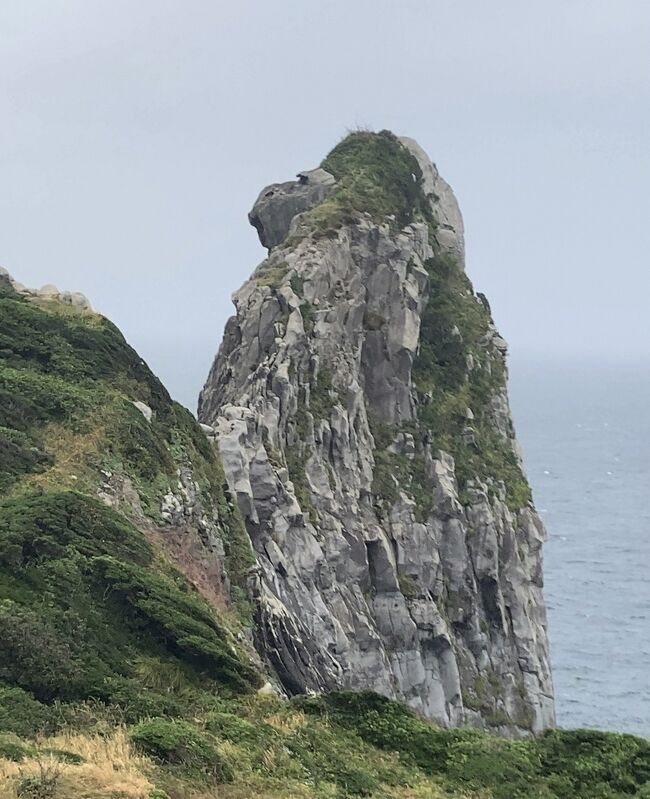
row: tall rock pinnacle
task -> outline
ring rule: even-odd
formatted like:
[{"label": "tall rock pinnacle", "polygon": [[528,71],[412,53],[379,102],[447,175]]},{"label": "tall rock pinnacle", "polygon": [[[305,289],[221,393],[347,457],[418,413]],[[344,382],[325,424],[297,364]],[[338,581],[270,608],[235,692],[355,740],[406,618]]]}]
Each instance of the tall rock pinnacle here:
[{"label": "tall rock pinnacle", "polygon": [[386,132],[350,134],[325,159],[319,169],[300,173],[296,181],[266,187],[249,215],[270,254],[233,298],[236,310],[200,398],[199,419],[215,428],[227,479],[244,516],[258,565],[249,582],[256,613],[256,645],[288,693],[369,688],[402,700],[427,717],[447,725],[470,724],[510,732],[540,731],[555,722],[542,585],[543,528],[521,468],[506,392],[506,344],[495,329],[485,297],[475,294],[465,273],[462,218],[453,192],[415,141]]}]

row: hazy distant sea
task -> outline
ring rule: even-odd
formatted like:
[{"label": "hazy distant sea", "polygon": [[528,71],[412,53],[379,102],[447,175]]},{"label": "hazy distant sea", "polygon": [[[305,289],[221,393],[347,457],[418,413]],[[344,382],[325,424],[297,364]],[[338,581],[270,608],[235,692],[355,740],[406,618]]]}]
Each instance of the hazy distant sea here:
[{"label": "hazy distant sea", "polygon": [[515,421],[536,503],[550,534],[545,551],[545,579],[559,726],[590,727],[637,733],[650,737],[650,368],[555,365],[513,361],[510,371],[510,392]]}]

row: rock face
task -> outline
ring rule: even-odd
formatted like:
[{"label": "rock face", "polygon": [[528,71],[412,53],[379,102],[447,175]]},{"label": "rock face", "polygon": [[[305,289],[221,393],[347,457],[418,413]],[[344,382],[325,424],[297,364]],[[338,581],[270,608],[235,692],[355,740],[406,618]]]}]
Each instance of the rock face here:
[{"label": "rock face", "polygon": [[257,560],[250,588],[256,611],[256,644],[288,693],[367,688],[400,699],[419,712],[448,726],[468,723],[512,734],[543,730],[555,722],[542,585],[542,545],[545,533],[522,472],[506,394],[505,343],[494,327],[485,298],[475,295],[465,273],[462,217],[452,192],[417,143],[385,132],[352,134],[324,160],[317,183],[283,184],[264,190],[249,216],[271,253],[234,297],[236,313],[227,323],[224,339],[199,401],[199,419],[214,428],[229,485],[244,517]]},{"label": "rock face", "polygon": [[288,235],[292,221],[298,215],[310,209],[322,201],[333,187],[335,183],[334,177],[323,169],[317,168],[297,174],[298,180],[269,186],[261,192],[249,216],[249,221],[257,230],[262,244],[270,250],[282,242]]}]

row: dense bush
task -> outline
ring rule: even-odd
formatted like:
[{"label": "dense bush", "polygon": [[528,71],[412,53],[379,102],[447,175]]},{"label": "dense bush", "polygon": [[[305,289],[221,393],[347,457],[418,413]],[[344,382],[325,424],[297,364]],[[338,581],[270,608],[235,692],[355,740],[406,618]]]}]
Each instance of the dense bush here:
[{"label": "dense bush", "polygon": [[[27,474],[51,462],[51,456],[43,450],[42,434],[45,424],[60,424],[75,428],[80,426],[87,415],[101,407],[107,422],[112,417],[111,402],[122,390],[134,399],[144,400],[154,409],[163,411],[171,406],[169,395],[132,348],[126,342],[115,326],[100,316],[57,312],[56,307],[48,311],[14,296],[2,296],[0,300],[0,418],[5,428],[22,433],[22,437],[5,433],[0,438],[0,488],[5,488],[23,474]],[[142,428],[128,437],[134,446],[145,432]]]},{"label": "dense bush", "polygon": [[[215,453],[190,412],[177,405],[115,327],[102,317],[51,303],[41,305],[19,297],[3,279],[0,292],[0,492],[12,489],[12,497],[0,503],[0,729],[31,735],[51,720],[44,703],[97,700],[119,709],[119,718],[132,721],[150,715],[182,716],[204,690],[247,691],[260,683],[256,671],[243,659],[216,613],[183,577],[156,557],[145,535],[123,516],[89,496],[114,471],[130,479],[139,492],[142,504],[156,518],[160,512],[160,497],[178,482],[178,470],[191,461],[205,509],[221,521],[230,577],[235,588],[244,585],[251,560],[250,546],[235,507],[227,500],[224,475]],[[179,675],[175,685],[143,684],[141,670],[145,662],[158,664],[159,672]],[[148,422],[131,400],[142,400],[153,410],[153,418]],[[59,484],[79,486],[79,491],[63,490]]]},{"label": "dense bush", "polygon": [[236,652],[229,635],[208,604],[184,578],[170,570],[168,576],[151,568],[152,550],[142,533],[118,514],[97,501],[72,491],[23,496],[0,504],[0,658],[0,681],[24,689],[40,700],[81,700],[92,697],[121,704],[130,718],[155,713],[182,713],[181,707],[172,696],[163,697],[154,687],[148,690],[138,683],[137,664],[144,654],[182,670],[181,687],[212,680],[233,691],[247,691],[261,682],[257,672]]},{"label": "dense bush", "polygon": [[206,717],[206,729],[220,739],[226,739],[235,743],[244,744],[252,747],[268,745],[275,737],[273,728],[266,724],[254,724],[235,713],[229,712],[213,712]]},{"label": "dense bush", "polygon": [[364,740],[382,749],[398,751],[415,765],[429,773],[443,771],[450,741],[444,731],[421,720],[405,707],[370,691],[356,692],[339,692],[321,697],[299,698],[295,702],[306,712],[328,717],[345,727],[353,730]]},{"label": "dense bush", "polygon": [[[166,390],[116,328],[103,317],[51,302],[39,305],[16,294],[5,277],[0,283],[0,493],[10,489],[17,495],[43,490],[59,490],[62,483],[93,494],[109,472],[125,476],[135,485],[146,513],[159,522],[162,496],[177,485],[179,469],[191,464],[206,512],[218,514],[223,532],[227,566],[239,614],[248,618],[251,612],[243,597],[247,572],[253,561],[250,544],[235,506],[228,501],[225,479],[217,456],[193,416],[170,398]],[[58,541],[57,531],[66,527],[59,519],[33,520],[38,527],[44,520],[53,532],[45,543],[38,534],[38,546],[68,546],[69,541]],[[86,517],[88,508],[66,502],[71,527],[94,529]],[[117,540],[109,536],[104,549],[94,554],[109,554],[142,563],[141,554],[116,551]],[[149,422],[133,404],[136,399],[144,402],[154,411]],[[0,517],[0,552],[3,547],[3,531]],[[96,542],[106,537],[98,531],[94,535]],[[25,521],[26,508],[19,509]]]},{"label": "dense bush", "polygon": [[0,680],[28,689],[41,701],[78,695],[80,688],[78,681],[82,665],[78,652],[84,630],[79,620],[70,620],[72,628],[65,638],[56,630],[61,622],[61,614],[56,608],[46,615],[4,599],[0,604]]},{"label": "dense bush", "polygon": [[341,692],[325,696],[294,700],[306,713],[319,716],[358,734],[362,739],[382,749],[398,752],[405,762],[410,762],[426,773],[444,778],[450,787],[466,786],[471,789],[488,789],[493,799],[620,799],[645,795],[650,787],[650,741],[627,735],[582,730],[574,731],[553,730],[540,737],[519,741],[502,740],[472,729],[443,730],[424,721],[403,706],[370,692]]},{"label": "dense bush", "polygon": [[21,431],[0,426],[0,492],[5,491],[20,475],[42,470],[54,461],[41,447],[35,439]]},{"label": "dense bush", "polygon": [[101,584],[109,587],[114,598],[121,599],[120,610],[126,622],[136,629],[144,628],[168,646],[177,655],[224,684],[238,690],[246,690],[261,683],[258,673],[241,661],[228,639],[227,633],[205,602],[198,594],[183,590],[170,578],[109,557],[100,557],[92,562]]},{"label": "dense bush", "polygon": [[122,516],[95,499],[73,491],[30,495],[6,501],[0,505],[0,566],[28,567],[42,560],[69,557],[73,550],[86,557],[108,554],[139,564],[149,563],[151,557],[151,548],[142,534]]},{"label": "dense bush", "polygon": [[164,763],[179,767],[188,771],[201,773],[219,782],[228,782],[232,780],[232,772],[226,760],[217,751],[214,738],[208,734],[202,732],[190,723],[180,720],[169,720],[162,718],[154,718],[141,723],[132,730],[131,737],[134,743],[145,753]]},{"label": "dense bush", "polygon": [[0,300],[0,355],[4,366],[30,370],[59,377],[74,383],[111,379],[124,381],[130,380],[142,390],[146,387],[149,401],[154,406],[171,402],[168,393],[114,325],[102,316],[48,312],[30,303],[3,296]]},{"label": "dense bush", "polygon": [[9,733],[28,738],[33,737],[40,733],[52,731],[57,725],[56,713],[53,709],[37,701],[28,693],[20,688],[0,683],[0,731]]},{"label": "dense bush", "polygon": [[650,741],[633,736],[592,730],[553,730],[538,738],[535,745],[540,757],[542,773],[551,779],[557,796],[564,799],[576,796],[588,796],[597,799],[621,795],[634,795],[641,786],[647,786],[650,796]]}]

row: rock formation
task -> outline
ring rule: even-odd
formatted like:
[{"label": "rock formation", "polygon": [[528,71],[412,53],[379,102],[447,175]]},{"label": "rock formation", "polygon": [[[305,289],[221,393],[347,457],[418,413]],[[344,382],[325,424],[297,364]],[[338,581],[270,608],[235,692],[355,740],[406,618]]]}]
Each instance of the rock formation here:
[{"label": "rock formation", "polygon": [[0,279],[6,281],[17,294],[25,297],[43,301],[57,302],[85,310],[92,310],[90,303],[83,293],[74,291],[61,291],[55,286],[51,284],[47,284],[38,289],[29,288],[20,283],[13,278],[6,269],[0,266]]},{"label": "rock formation", "polygon": [[554,712],[542,578],[543,529],[521,467],[506,391],[506,344],[496,331],[484,296],[475,294],[464,272],[463,221],[453,193],[416,142],[386,133],[354,133],[336,147],[317,170],[301,173],[297,181],[266,188],[249,216],[270,254],[233,298],[237,313],[227,323],[224,339],[199,401],[199,419],[216,436],[229,485],[243,515],[258,562],[249,581],[256,614],[256,646],[288,693],[368,688],[402,700],[425,716],[450,726],[466,723],[520,734],[553,726]]}]

